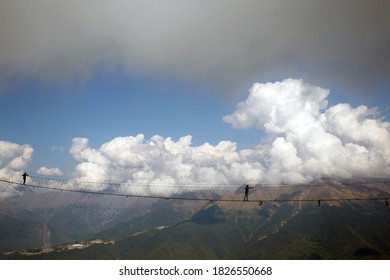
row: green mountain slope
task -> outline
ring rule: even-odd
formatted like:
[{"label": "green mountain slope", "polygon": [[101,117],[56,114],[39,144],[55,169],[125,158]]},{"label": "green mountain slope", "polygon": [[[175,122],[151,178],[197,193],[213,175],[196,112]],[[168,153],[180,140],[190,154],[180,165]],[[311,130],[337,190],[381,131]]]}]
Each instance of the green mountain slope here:
[{"label": "green mountain slope", "polygon": [[115,198],[107,199],[106,197],[72,193],[54,192],[36,193],[28,190],[20,196],[11,197],[1,201],[0,206],[0,252],[4,252],[10,250],[40,248],[55,246],[60,244],[89,238],[92,235],[112,227],[112,219],[130,207],[131,207],[136,214],[138,210],[133,208],[134,202],[124,199],[120,200]]},{"label": "green mountain slope", "polygon": [[[227,207],[221,204],[209,205],[195,214],[189,219],[167,228],[153,229],[125,237],[108,244],[97,244],[84,249],[37,255],[32,258],[55,259],[390,259],[390,211],[382,203],[372,202],[364,203],[347,203],[338,206],[322,205],[321,207],[308,203],[302,206],[285,203],[278,205],[272,204],[259,208],[243,209]],[[26,256],[12,256],[17,258]]]}]

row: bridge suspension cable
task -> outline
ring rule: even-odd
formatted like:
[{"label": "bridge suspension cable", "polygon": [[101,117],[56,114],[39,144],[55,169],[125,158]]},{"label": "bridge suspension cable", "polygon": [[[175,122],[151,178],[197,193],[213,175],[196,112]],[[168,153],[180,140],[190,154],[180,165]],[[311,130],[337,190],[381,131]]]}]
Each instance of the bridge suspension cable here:
[{"label": "bridge suspension cable", "polygon": [[[98,195],[102,195],[123,197],[146,198],[183,200],[202,201],[243,202],[245,185],[229,185],[183,184],[179,185],[157,184],[133,183],[99,182],[82,181],[66,178],[38,176],[30,176],[28,182],[22,183],[14,173],[13,176],[0,176],[0,183],[7,186],[31,188],[36,189]],[[380,200],[385,201],[386,207],[390,198],[390,182],[382,180],[360,184],[352,182],[337,182],[322,180],[306,184],[296,184],[292,185],[276,184],[261,184],[251,185],[248,202],[255,202],[261,205],[265,202],[317,202],[319,207],[321,202],[354,201],[373,201]]]}]

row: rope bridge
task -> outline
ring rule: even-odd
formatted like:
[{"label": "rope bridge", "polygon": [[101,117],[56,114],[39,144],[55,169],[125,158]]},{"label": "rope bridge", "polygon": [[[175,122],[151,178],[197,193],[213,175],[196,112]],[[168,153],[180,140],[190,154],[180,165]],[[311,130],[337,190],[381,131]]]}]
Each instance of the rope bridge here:
[{"label": "rope bridge", "polygon": [[390,199],[390,181],[381,180],[362,182],[340,182],[330,179],[323,179],[307,184],[252,184],[248,193],[248,200],[244,201],[245,189],[245,185],[209,184],[180,184],[176,185],[162,184],[132,183],[104,182],[94,182],[78,180],[66,178],[39,176],[29,176],[24,183],[20,173],[0,173],[0,187],[10,187],[19,190],[23,187],[51,191],[73,192],[87,194],[127,197],[144,198],[173,199],[178,200],[207,201],[214,202],[219,201],[232,202],[255,202],[261,204],[265,202],[317,202],[319,207],[320,202],[345,201],[371,201],[380,200],[384,201],[387,207]]}]

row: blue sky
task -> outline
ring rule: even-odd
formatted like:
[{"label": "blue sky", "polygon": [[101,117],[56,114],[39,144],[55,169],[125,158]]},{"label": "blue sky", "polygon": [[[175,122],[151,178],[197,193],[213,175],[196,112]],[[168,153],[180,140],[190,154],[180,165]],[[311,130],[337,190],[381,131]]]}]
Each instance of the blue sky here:
[{"label": "blue sky", "polygon": [[[31,160],[24,167],[34,174],[40,167],[59,168],[65,177],[76,170],[81,174],[82,163],[97,163],[85,156],[81,162],[70,151],[73,139],[82,137],[89,140],[89,146],[82,149],[85,153],[95,152],[111,158],[100,151],[100,147],[118,137],[144,135],[147,143],[155,134],[178,142],[181,136],[192,135],[192,147],[199,147],[206,143],[216,147],[221,141],[235,142],[238,150],[248,149],[255,151],[263,142],[272,145],[281,135],[295,146],[301,159],[306,160],[307,154],[300,155],[300,143],[292,141],[289,132],[275,135],[253,124],[244,129],[236,129],[222,118],[237,111],[237,104],[246,100],[254,83],[278,82],[290,78],[301,79],[308,84],[331,90],[325,99],[330,103],[321,112],[340,103],[348,103],[353,108],[363,105],[378,108],[375,116],[366,112],[359,115],[359,120],[372,119],[385,131],[389,116],[390,64],[388,50],[390,46],[388,13],[390,8],[388,1],[378,1],[378,5],[372,5],[366,1],[346,1],[339,5],[302,0],[284,1],[245,1],[238,3],[232,1],[171,1],[163,4],[153,0],[147,4],[143,1],[102,3],[70,1],[56,3],[38,0],[23,5],[11,2],[1,2],[0,15],[0,140],[21,145],[30,145],[34,150]],[[347,147],[352,136],[348,138],[329,130]],[[264,145],[259,149],[265,158],[270,157]],[[272,164],[267,160],[261,165],[266,171]],[[316,96],[314,88],[305,85],[312,96]],[[250,161],[240,154],[240,164]],[[368,140],[364,147],[370,150],[372,143]],[[265,91],[273,92],[273,87],[264,87]],[[360,138],[352,143],[364,145]],[[377,145],[374,153],[382,153]],[[263,101],[269,101],[259,93]],[[359,114],[351,109],[348,113]]]},{"label": "blue sky", "polygon": [[35,171],[41,166],[57,166],[70,172],[74,166],[74,162],[68,152],[74,137],[85,137],[90,139],[91,146],[98,147],[104,143],[116,137],[143,134],[148,138],[157,135],[178,139],[183,136],[193,135],[193,145],[200,145],[206,142],[214,145],[223,140],[230,140],[238,143],[241,148],[251,148],[258,144],[262,135],[260,130],[243,130],[239,131],[231,128],[229,124],[223,122],[222,117],[232,112],[235,104],[233,98],[226,99],[207,88],[200,87],[196,88],[177,81],[158,80],[158,77],[125,77],[119,73],[98,74],[86,83],[46,87],[41,85],[36,81],[29,82],[13,90],[8,90],[2,98],[1,106],[3,131],[1,140],[24,144],[31,144],[34,149],[34,159],[30,168]]},{"label": "blue sky", "polygon": [[[236,96],[224,99],[222,94],[201,86],[197,87],[177,81],[159,80],[155,77],[137,77],[133,79],[117,73],[107,73],[97,75],[84,84],[75,84],[44,87],[36,81],[27,83],[20,87],[6,92],[1,101],[2,140],[22,144],[31,144],[34,149],[34,156],[29,169],[34,173],[41,166],[57,167],[69,173],[74,169],[75,161],[69,153],[73,137],[87,137],[92,147],[96,148],[116,137],[144,134],[146,138],[158,135],[176,140],[183,136],[192,135],[192,144],[198,146],[207,143],[215,145],[224,140],[236,142],[239,149],[255,148],[264,136],[264,130],[255,128],[235,129],[223,121],[223,116],[233,113],[238,97],[243,100],[247,97],[249,87]],[[387,99],[385,94],[380,94],[375,99],[360,95],[355,98],[347,94],[331,92],[329,99],[330,106],[344,101],[355,106],[364,104],[370,107],[378,107],[382,116],[388,120]]]}]

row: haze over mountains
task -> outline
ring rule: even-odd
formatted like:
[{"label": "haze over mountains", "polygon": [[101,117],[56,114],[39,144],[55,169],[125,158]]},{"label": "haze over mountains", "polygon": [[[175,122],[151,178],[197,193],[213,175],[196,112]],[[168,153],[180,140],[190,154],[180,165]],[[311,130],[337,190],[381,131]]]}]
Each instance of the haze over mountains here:
[{"label": "haze over mountains", "polygon": [[[320,208],[316,202],[264,202],[260,207],[258,202],[253,202],[266,193],[260,188],[250,194],[250,202],[215,202],[125,198],[61,192],[39,192],[35,190],[25,190],[22,196],[5,199],[0,205],[0,249],[3,258],[74,259],[390,259],[390,210],[385,203],[385,199],[376,201],[322,201]],[[389,181],[375,180],[342,181],[333,179],[322,179],[321,183],[327,192],[317,194],[328,200],[342,195],[351,198],[388,198],[390,194]],[[308,197],[310,188],[278,188],[277,199],[293,200]],[[228,194],[233,198],[239,200],[244,196],[240,187],[235,193]]]}]

